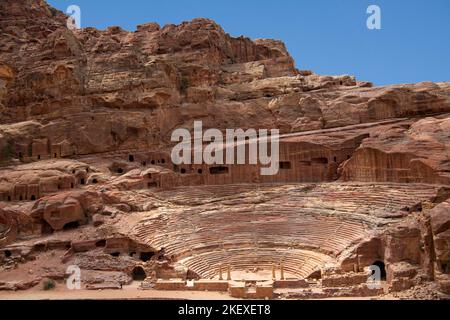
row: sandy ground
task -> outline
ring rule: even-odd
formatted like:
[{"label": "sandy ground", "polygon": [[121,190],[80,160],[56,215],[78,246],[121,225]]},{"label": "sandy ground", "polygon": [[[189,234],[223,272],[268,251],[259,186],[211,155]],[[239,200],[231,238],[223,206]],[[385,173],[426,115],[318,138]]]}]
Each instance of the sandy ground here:
[{"label": "sandy ground", "polygon": [[178,300],[235,300],[226,293],[210,292],[169,291],[145,290],[138,289],[138,283],[134,283],[129,286],[124,286],[122,290],[68,290],[64,284],[57,284],[55,289],[47,291],[43,291],[40,286],[24,291],[8,292],[10,291],[0,291],[0,300],[112,300],[159,300],[163,299]]},{"label": "sandy ground", "polygon": [[[55,289],[48,291],[43,291],[40,286],[24,291],[8,292],[10,291],[0,291],[0,300],[240,300],[230,297],[227,293],[211,292],[168,291],[148,290],[142,290],[138,289],[139,283],[134,282],[132,285],[124,286],[122,290],[69,290],[62,284],[57,284]],[[324,300],[372,300],[372,298],[363,298],[354,297],[350,298],[332,298]]]}]

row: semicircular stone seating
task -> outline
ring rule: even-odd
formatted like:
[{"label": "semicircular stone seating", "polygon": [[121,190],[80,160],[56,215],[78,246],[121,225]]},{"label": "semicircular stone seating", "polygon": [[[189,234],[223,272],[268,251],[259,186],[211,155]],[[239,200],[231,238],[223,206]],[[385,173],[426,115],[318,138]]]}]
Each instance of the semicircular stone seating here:
[{"label": "semicircular stone seating", "polygon": [[257,188],[253,185],[191,187],[159,192],[156,196],[174,204],[170,209],[165,208],[157,214],[151,212],[151,217],[142,219],[133,229],[134,235],[142,241],[155,248],[164,248],[166,255],[173,257],[174,261],[187,267],[203,278],[208,279],[217,278],[220,265],[237,270],[244,271],[254,268],[268,270],[284,261],[286,273],[293,277],[304,278],[321,266],[333,260],[346,249],[364,239],[368,239],[379,224],[390,222],[389,214],[398,213],[404,208],[432,196],[436,190],[433,186],[417,188],[411,185],[336,184],[310,186],[300,185],[261,186]]},{"label": "semicircular stone seating", "polygon": [[244,273],[249,272],[255,274],[260,270],[266,271],[269,276],[274,266],[278,274],[281,264],[283,264],[284,272],[286,278],[305,278],[316,270],[316,268],[332,260],[329,256],[311,251],[291,249],[247,248],[241,249],[237,249],[214,251],[192,256],[178,262],[192,270],[204,278],[209,279],[217,279],[220,272],[225,273],[228,266],[230,266],[235,279]]}]

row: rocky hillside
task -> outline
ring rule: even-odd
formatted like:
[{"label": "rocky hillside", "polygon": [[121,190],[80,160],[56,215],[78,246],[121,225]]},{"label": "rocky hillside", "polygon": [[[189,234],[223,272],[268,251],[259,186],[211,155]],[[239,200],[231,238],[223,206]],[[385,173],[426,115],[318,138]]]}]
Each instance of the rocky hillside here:
[{"label": "rocky hillside", "polygon": [[4,162],[18,156],[20,145],[31,144],[37,139],[48,139],[48,145],[60,145],[62,157],[121,150],[163,147],[168,144],[171,131],[179,127],[192,128],[193,120],[203,120],[205,127],[224,128],[278,128],[284,133],[331,128],[395,118],[430,115],[450,111],[450,83],[426,83],[373,88],[369,82],[359,82],[350,76],[321,76],[309,71],[296,70],[292,59],[282,42],[273,40],[252,40],[243,37],[233,38],[214,22],[206,19],[197,19],[177,25],[160,26],[154,23],[138,26],[136,32],[129,32],[117,27],[111,27],[104,31],[88,28],[73,32],[67,29],[65,16],[42,1],[24,0],[3,0],[0,5],[0,27],[2,34],[0,42],[0,143],[3,149],[1,158]]},{"label": "rocky hillside", "polygon": [[[142,276],[152,284],[165,279],[214,279],[222,269],[221,261],[229,261],[235,279],[253,273],[265,279],[284,256],[287,276],[316,280],[312,290],[278,293],[278,297],[311,297],[312,292],[322,292],[316,297],[381,295],[383,290],[368,290],[364,283],[368,275],[364,268],[376,264],[383,266],[390,292],[404,291],[427,282],[450,294],[450,215],[450,83],[421,83],[377,87],[348,75],[324,76],[298,69],[282,41],[229,36],[216,22],[204,18],[162,27],[153,23],[138,26],[133,33],[114,26],[104,30],[89,28],[71,31],[66,26],[67,17],[41,0],[0,0],[0,290],[26,289],[36,285],[45,277],[64,279],[67,265],[78,264],[88,276],[82,283],[102,289],[113,283],[116,288]],[[204,128],[280,129],[281,133],[280,173],[265,180],[255,166],[176,166],[170,162],[171,134],[177,128],[193,129],[193,121],[202,120]]]}]

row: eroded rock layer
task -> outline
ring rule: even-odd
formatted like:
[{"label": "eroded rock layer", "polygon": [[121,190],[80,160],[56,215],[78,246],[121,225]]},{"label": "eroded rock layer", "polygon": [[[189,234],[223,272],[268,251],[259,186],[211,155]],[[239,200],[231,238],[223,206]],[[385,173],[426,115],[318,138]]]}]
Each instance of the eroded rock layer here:
[{"label": "eroded rock layer", "polygon": [[[228,291],[232,296],[243,298],[314,298],[398,294],[416,297],[417,289],[425,292],[421,297],[432,298],[450,292],[449,264],[450,258],[450,83],[425,83],[377,87],[349,76],[324,76],[298,69],[281,41],[230,36],[212,20],[202,19],[162,27],[153,23],[138,26],[133,33],[114,26],[102,31],[91,28],[70,31],[66,25],[67,17],[41,0],[4,0],[0,2],[0,218],[0,290],[29,289],[47,278],[64,281],[69,265],[81,268],[83,286],[88,289],[120,288],[134,280],[147,289]],[[279,172],[270,176],[262,175],[260,164],[210,165],[173,165],[171,133],[180,127],[192,131],[194,122],[202,120],[204,129],[280,129]],[[380,267],[382,286],[374,289],[366,284],[372,266]],[[246,151],[252,141],[244,141]],[[186,280],[196,280],[190,287]]]}]

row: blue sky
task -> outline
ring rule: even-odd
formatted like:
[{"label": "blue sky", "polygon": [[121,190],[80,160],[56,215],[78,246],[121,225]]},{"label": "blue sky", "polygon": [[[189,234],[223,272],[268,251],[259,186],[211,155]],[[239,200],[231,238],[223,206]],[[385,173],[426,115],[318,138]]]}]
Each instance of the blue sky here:
[{"label": "blue sky", "polygon": [[[81,26],[103,29],[109,26],[117,25],[131,31],[135,30],[136,25],[148,22],[157,22],[162,26],[169,23],[178,23],[198,17],[205,17],[215,20],[229,33],[234,36],[244,35],[253,38],[271,38],[284,40],[299,69],[308,69],[320,74],[334,75],[343,74],[351,74],[362,80],[371,81],[378,85],[427,81],[450,81],[450,0],[281,0],[275,1],[259,0],[148,0],[109,1],[105,0],[47,0],[51,5],[63,11],[71,4],[77,4],[81,9]],[[369,30],[366,26],[366,21],[369,16],[366,12],[367,8],[371,3],[381,7],[382,30]]]}]

